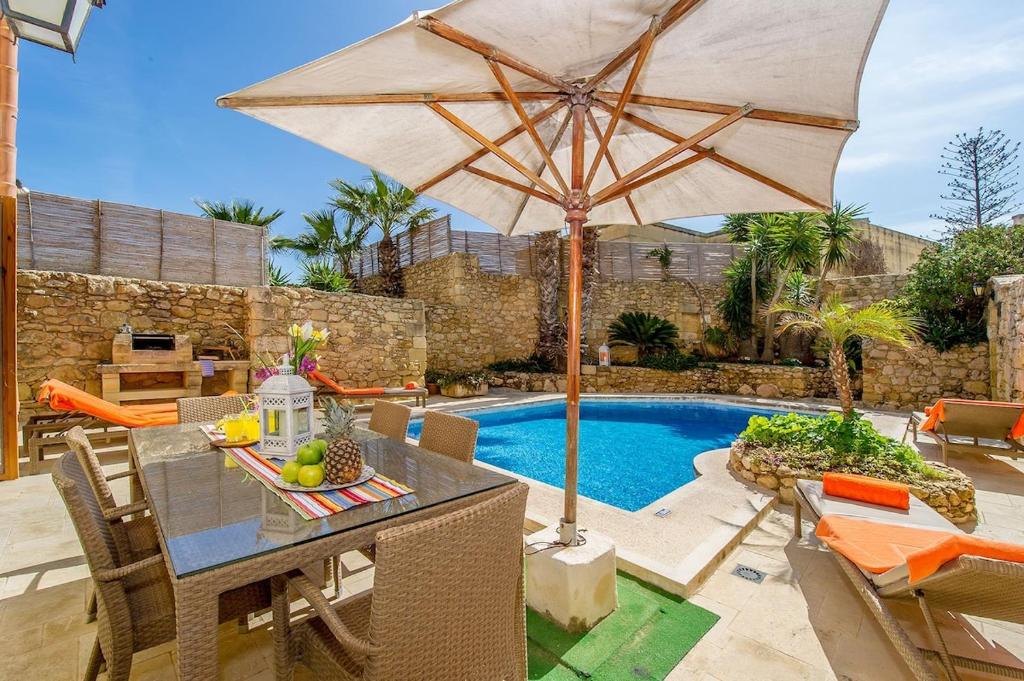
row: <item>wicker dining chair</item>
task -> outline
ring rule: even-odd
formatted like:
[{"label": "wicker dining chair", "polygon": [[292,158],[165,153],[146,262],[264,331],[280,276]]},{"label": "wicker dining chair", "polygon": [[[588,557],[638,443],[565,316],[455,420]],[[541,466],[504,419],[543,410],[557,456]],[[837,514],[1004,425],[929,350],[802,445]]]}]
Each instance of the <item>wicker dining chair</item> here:
[{"label": "wicker dining chair", "polygon": [[[75,451],[68,452],[59,459],[52,473],[53,480],[65,504],[81,543],[97,593],[97,634],[84,676],[85,681],[95,681],[102,665],[106,664],[109,681],[127,681],[130,675],[133,653],[173,640],[175,636],[175,606],[173,592],[163,556],[158,546],[147,554],[122,557],[110,525],[113,518],[121,519],[132,512],[129,506],[105,512]],[[220,599],[220,622],[226,622],[268,607],[270,600],[269,584],[264,581],[227,592]],[[148,523],[152,529],[152,518],[147,516],[126,521],[126,525]]]},{"label": "wicker dining chair", "polygon": [[226,416],[237,414],[245,410],[246,400],[251,400],[254,396],[250,394],[240,394],[236,395],[182,398],[177,399],[179,424],[216,421]]},{"label": "wicker dining chair", "polygon": [[369,429],[399,442],[405,442],[409,423],[412,412],[411,408],[401,404],[379,400],[373,402],[373,407],[369,423]]},{"label": "wicker dining chair", "polygon": [[[384,530],[376,535],[377,561],[373,589],[333,607],[313,584],[296,571],[272,579],[275,663],[278,681],[291,681],[297,659],[312,670],[314,678],[326,680],[459,679],[518,680],[526,676],[526,642],[523,579],[523,528],[528,486],[516,482],[476,504],[440,517]],[[289,584],[305,598],[318,616],[291,626],[288,596]]]},{"label": "wicker dining chair", "polygon": [[467,463],[473,463],[479,425],[477,421],[461,416],[433,411],[427,411],[424,417],[419,442],[419,446],[425,449],[448,456]]}]

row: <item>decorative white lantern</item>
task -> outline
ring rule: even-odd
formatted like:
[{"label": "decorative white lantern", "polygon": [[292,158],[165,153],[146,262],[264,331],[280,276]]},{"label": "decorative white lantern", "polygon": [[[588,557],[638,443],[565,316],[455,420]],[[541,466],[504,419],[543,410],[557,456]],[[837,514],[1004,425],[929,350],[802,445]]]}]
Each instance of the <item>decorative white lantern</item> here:
[{"label": "decorative white lantern", "polygon": [[86,22],[92,9],[104,7],[105,0],[0,0],[0,8],[12,31],[17,37],[73,54],[77,51],[78,45]]},{"label": "decorative white lantern", "polygon": [[295,375],[291,366],[285,365],[278,368],[280,374],[269,377],[256,391],[259,397],[260,411],[260,449],[263,456],[290,459],[295,458],[297,449],[313,439],[314,420],[313,407],[313,389],[303,377]]}]

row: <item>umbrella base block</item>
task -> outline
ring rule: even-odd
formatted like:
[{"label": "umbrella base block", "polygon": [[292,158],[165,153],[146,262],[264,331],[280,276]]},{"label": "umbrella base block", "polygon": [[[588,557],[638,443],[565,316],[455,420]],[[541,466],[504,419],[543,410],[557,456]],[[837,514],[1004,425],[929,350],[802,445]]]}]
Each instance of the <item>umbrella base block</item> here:
[{"label": "umbrella base block", "polygon": [[526,599],[528,606],[571,633],[587,632],[617,608],[615,547],[610,538],[588,531],[585,544],[573,546],[557,545],[560,540],[559,526],[549,526],[527,537]]}]

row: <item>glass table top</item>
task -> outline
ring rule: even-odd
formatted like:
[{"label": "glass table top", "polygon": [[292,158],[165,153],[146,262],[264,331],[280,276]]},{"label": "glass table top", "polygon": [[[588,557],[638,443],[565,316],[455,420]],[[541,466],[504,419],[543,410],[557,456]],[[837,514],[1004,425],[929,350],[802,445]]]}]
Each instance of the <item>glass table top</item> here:
[{"label": "glass table top", "polygon": [[131,430],[138,467],[149,496],[151,510],[163,535],[174,570],[179,578],[348,530],[515,482],[514,478],[386,438],[367,430],[357,429],[352,438],[360,442],[366,462],[380,474],[414,489],[413,493],[393,499],[361,505],[322,519],[304,520],[279,497],[239,468],[229,468],[224,464],[225,452],[211,446],[199,423]]}]

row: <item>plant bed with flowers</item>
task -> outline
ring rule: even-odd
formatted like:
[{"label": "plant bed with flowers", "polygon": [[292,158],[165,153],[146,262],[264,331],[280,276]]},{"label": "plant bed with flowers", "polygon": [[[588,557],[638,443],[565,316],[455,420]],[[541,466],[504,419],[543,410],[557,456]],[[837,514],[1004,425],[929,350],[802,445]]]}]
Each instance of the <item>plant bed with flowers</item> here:
[{"label": "plant bed with flowers", "polygon": [[855,414],[845,418],[839,414],[829,414],[821,417],[795,414],[782,414],[769,418],[755,415],[731,448],[729,467],[746,480],[777,492],[783,503],[793,503],[795,486],[798,479],[820,480],[825,472],[853,473],[905,483],[913,494],[954,523],[965,523],[976,518],[974,485],[967,476],[955,468],[935,462],[926,462],[916,450],[879,433],[867,419]]}]

